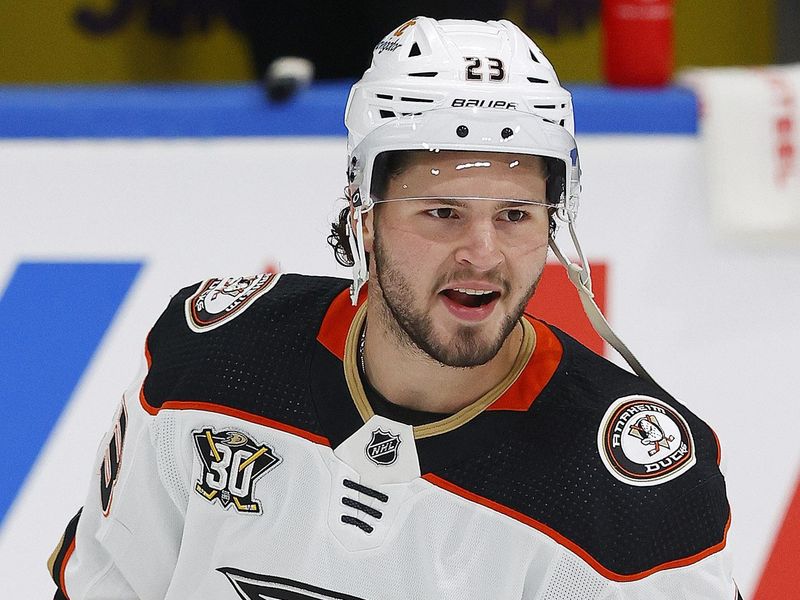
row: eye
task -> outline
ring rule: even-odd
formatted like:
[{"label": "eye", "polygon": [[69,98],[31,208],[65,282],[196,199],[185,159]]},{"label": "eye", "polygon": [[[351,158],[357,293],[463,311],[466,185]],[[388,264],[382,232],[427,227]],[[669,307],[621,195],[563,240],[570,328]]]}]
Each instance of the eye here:
[{"label": "eye", "polygon": [[507,221],[516,223],[528,218],[529,214],[525,211],[520,209],[509,209],[501,212],[501,219]]},{"label": "eye", "polygon": [[426,211],[426,213],[435,218],[442,219],[448,219],[457,218],[457,214],[453,208],[447,207],[441,207],[439,208],[431,209]]}]

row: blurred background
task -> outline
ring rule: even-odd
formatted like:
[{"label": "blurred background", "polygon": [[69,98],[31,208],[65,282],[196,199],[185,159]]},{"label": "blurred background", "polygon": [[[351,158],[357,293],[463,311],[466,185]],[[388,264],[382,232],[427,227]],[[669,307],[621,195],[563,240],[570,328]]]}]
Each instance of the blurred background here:
[{"label": "blurred background", "polygon": [[[0,590],[9,598],[52,597],[45,562],[67,522],[83,502],[97,446],[110,423],[123,390],[136,374],[146,333],[176,289],[208,277],[273,270],[346,276],[324,242],[343,187],[346,146],[342,118],[349,87],[369,65],[372,49],[381,38],[415,15],[486,19],[508,17],[532,35],[573,94],[584,184],[579,231],[595,273],[597,298],[617,331],[661,384],[714,427],[721,440],[733,520],[728,539],[742,596],[759,600],[800,598],[795,566],[800,555],[800,446],[792,432],[800,417],[797,388],[800,280],[800,3],[793,0],[486,0],[470,8],[456,0],[365,2],[228,0],[0,0],[0,423],[11,460],[0,495]],[[558,264],[552,264],[532,309],[618,363],[620,359],[593,334]]]},{"label": "blurred background", "polygon": [[[524,27],[558,69],[562,81],[602,82],[600,0],[486,0],[472,8],[454,0],[376,2],[312,2],[308,0],[278,3],[255,0],[43,0],[25,3],[4,2],[0,8],[0,38],[4,55],[0,65],[0,81],[7,83],[74,83],[180,81],[238,81],[262,77],[270,61],[282,55],[305,56],[316,62],[320,78],[357,78],[369,64],[372,45],[396,26],[418,13],[437,18],[510,18]],[[797,2],[790,0],[676,0],[674,4],[675,66],[679,69],[688,66],[760,65],[800,60],[800,28]]]}]

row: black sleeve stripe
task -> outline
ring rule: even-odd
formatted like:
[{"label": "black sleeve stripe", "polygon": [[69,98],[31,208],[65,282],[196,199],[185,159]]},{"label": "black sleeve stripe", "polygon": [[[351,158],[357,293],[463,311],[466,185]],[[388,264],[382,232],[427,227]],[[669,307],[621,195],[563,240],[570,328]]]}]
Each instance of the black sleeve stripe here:
[{"label": "black sleeve stripe", "polygon": [[65,564],[74,547],[75,538],[77,527],[82,510],[82,508],[71,520],[66,527],[64,535],[56,549],[48,562],[51,576],[58,587],[59,588],[53,600],[60,600],[66,597],[62,577]]}]

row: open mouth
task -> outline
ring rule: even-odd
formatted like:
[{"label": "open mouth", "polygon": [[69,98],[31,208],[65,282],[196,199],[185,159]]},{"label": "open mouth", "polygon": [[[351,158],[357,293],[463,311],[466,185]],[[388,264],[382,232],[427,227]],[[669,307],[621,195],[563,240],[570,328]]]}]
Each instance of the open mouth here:
[{"label": "open mouth", "polygon": [[447,289],[441,292],[445,296],[454,303],[469,308],[478,308],[489,304],[500,296],[499,292],[487,290],[479,290],[467,288],[455,288],[453,289]]}]

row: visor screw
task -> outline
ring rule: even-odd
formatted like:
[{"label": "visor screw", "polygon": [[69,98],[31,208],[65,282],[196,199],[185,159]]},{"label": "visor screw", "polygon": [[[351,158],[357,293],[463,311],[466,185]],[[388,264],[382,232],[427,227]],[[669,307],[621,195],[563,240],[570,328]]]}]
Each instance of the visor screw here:
[{"label": "visor screw", "polygon": [[501,132],[501,136],[504,140],[509,138],[513,136],[514,134],[513,130],[509,127],[505,127]]},{"label": "visor screw", "polygon": [[463,125],[459,125],[456,129],[456,133],[458,137],[463,138],[464,138],[469,134],[469,130],[467,126]]}]

